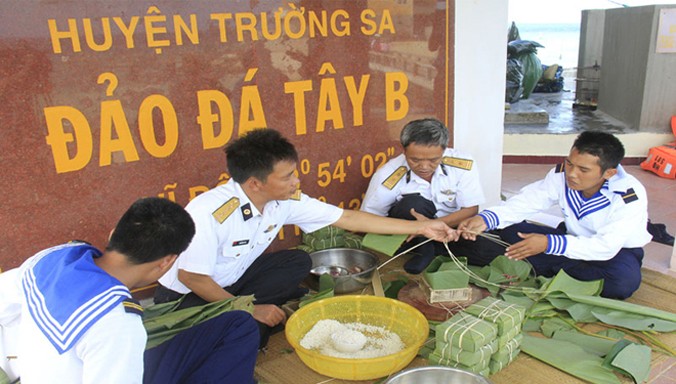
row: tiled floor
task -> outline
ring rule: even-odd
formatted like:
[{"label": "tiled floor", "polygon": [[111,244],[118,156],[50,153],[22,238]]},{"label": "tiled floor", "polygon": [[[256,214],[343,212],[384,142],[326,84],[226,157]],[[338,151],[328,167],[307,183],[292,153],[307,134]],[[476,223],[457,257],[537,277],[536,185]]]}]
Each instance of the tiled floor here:
[{"label": "tiled floor", "polygon": [[[665,224],[668,232],[673,236],[676,231],[676,181],[659,177],[653,173],[645,171],[638,166],[626,166],[625,170],[640,180],[646,188],[648,195],[649,218],[654,223],[661,223]],[[520,188],[531,182],[536,181],[544,177],[553,164],[503,164],[502,193],[508,197],[518,192]],[[668,268],[672,253],[672,247],[651,241],[645,248],[644,267],[676,277],[676,264],[673,271]],[[556,214],[556,209],[547,213]]]}]

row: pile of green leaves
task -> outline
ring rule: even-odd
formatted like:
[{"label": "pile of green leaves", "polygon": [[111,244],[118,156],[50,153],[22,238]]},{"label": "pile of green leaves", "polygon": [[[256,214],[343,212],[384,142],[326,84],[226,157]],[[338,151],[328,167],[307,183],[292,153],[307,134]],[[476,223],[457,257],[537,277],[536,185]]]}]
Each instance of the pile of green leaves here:
[{"label": "pile of green leaves", "polygon": [[522,261],[513,261],[504,256],[498,256],[488,265],[483,267],[469,266],[469,269],[473,272],[474,276],[470,276],[470,282],[475,285],[485,288],[490,292],[492,296],[497,296],[498,293],[506,287],[518,287],[517,290],[520,291],[526,287],[536,287],[537,285],[535,280],[530,273],[532,269],[529,263]]},{"label": "pile of green leaves", "polygon": [[202,306],[193,307],[176,310],[184,298],[175,301],[153,305],[145,309],[143,323],[148,335],[146,349],[152,348],[172,338],[180,332],[193,326],[213,318],[227,311],[243,310],[253,314],[253,307],[254,295],[247,296],[239,296],[216,302],[209,303]]},{"label": "pile of green leaves", "polygon": [[[560,271],[554,278],[530,277],[530,264],[522,261],[512,261],[502,256],[486,267],[473,269],[478,278],[473,278],[472,283],[488,288],[493,296],[499,296],[505,301],[527,307],[526,319],[524,340],[521,346],[522,351],[544,362],[575,376],[593,383],[621,383],[614,372],[630,376],[637,382],[642,382],[648,377],[652,350],[676,357],[675,351],[654,337],[658,332],[676,332],[676,314],[622,301],[600,297],[603,281],[579,281]],[[589,333],[578,324],[595,323],[607,329],[600,333]]]}]

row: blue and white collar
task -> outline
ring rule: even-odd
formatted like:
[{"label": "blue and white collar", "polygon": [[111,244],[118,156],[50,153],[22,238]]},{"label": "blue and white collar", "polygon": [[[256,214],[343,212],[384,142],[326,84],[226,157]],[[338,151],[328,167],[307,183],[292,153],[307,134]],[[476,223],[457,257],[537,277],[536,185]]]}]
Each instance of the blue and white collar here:
[{"label": "blue and white collar", "polygon": [[124,300],[131,297],[129,290],[118,280],[101,269],[94,263],[93,259],[101,256],[101,252],[88,244],[77,243],[51,248],[36,255],[32,266],[25,271],[22,281],[27,307],[31,316],[38,327],[57,350],[61,354],[69,350],[93,324]]},{"label": "blue and white collar", "polygon": [[608,181],[606,180],[602,186],[600,191],[590,198],[589,199],[585,199],[581,191],[570,189],[566,183],[565,187],[567,203],[578,220],[594,212],[601,210],[610,205],[610,200],[605,195],[600,192],[603,190],[608,190]]}]

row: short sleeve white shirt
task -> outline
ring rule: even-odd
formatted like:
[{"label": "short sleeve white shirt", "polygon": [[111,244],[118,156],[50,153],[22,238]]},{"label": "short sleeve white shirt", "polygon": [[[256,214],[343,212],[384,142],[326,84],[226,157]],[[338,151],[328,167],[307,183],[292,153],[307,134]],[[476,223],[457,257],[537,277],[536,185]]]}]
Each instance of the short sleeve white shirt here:
[{"label": "short sleeve white shirt", "polygon": [[[404,154],[398,156],[390,160],[374,174],[369,184],[361,209],[363,211],[386,217],[391,207],[405,195],[414,193],[418,193],[423,197],[433,202],[437,210],[437,217],[445,216],[464,208],[482,204],[485,200],[476,163],[470,156],[459,152],[452,148],[447,148],[442,156],[462,159],[471,165],[470,170],[441,164],[436,170],[430,183],[415,174],[409,167]],[[391,189],[382,184],[401,167],[406,167],[406,173]]]},{"label": "short sleeve white shirt", "polygon": [[186,208],[196,224],[196,234],[188,248],[166,274],[158,281],[165,287],[183,294],[191,292],[188,288],[178,280],[178,270],[182,269],[186,271],[209,276],[222,287],[226,287],[236,282],[253,262],[265,251],[275,238],[284,224],[297,224],[304,232],[311,232],[336,222],[343,213],[342,209],[301,194],[298,200],[293,199],[267,202],[262,213],[258,211],[237,182],[232,180],[198,196],[190,202]]}]

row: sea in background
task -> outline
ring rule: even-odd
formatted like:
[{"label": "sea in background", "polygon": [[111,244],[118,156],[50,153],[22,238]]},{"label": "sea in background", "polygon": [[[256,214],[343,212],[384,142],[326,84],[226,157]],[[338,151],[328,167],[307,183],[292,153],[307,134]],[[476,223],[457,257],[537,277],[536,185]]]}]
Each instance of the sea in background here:
[{"label": "sea in background", "polygon": [[578,63],[579,40],[580,34],[580,23],[560,24],[520,24],[516,23],[521,39],[534,41],[544,46],[544,48],[538,48],[537,55],[543,65],[559,64],[566,70],[576,68]]}]

